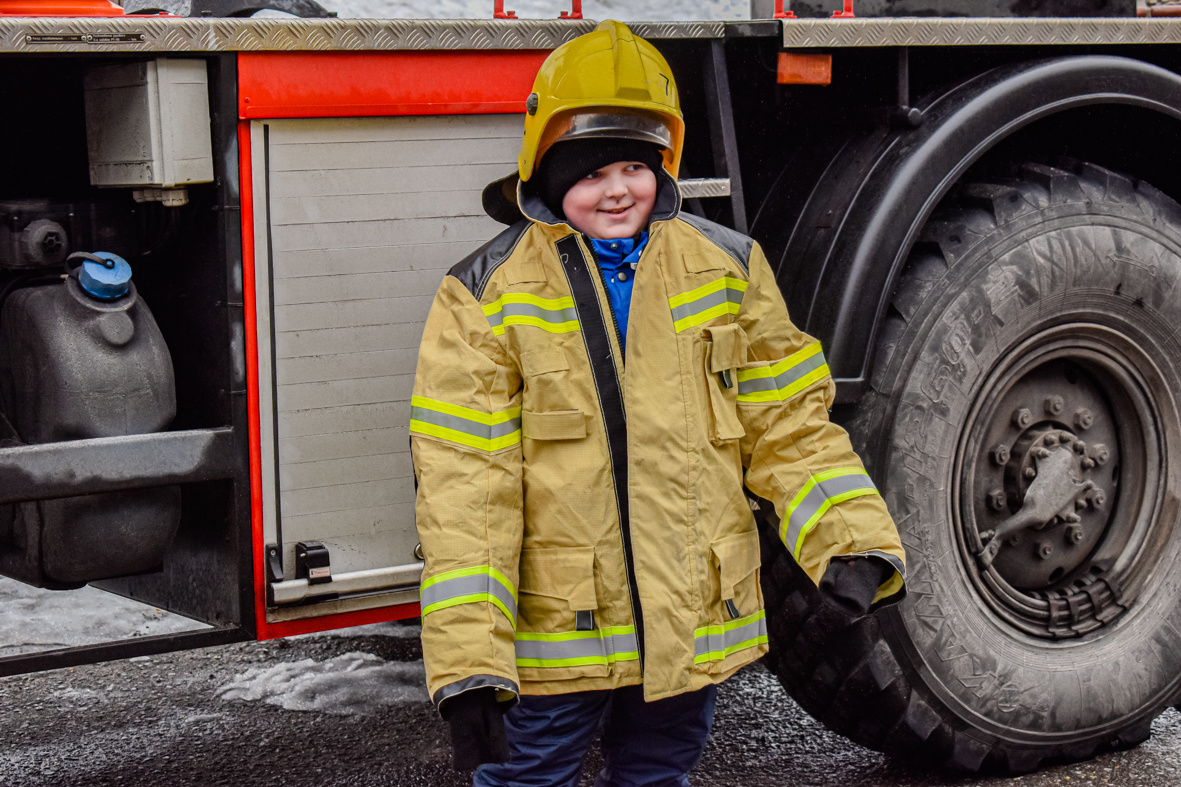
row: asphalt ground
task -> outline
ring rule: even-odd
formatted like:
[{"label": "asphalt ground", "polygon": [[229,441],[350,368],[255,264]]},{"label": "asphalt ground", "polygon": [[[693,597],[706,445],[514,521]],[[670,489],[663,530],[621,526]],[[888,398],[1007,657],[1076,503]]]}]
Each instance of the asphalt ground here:
[{"label": "asphalt ground", "polygon": [[[420,683],[420,647],[413,631],[389,625],[264,643],[247,643],[0,679],[0,784],[9,787],[97,787],[111,785],[154,787],[229,785],[443,787],[470,784],[470,776],[450,770],[448,729],[430,706]],[[758,663],[729,680],[720,690],[714,732],[693,784],[723,787],[839,785],[843,787],[998,785],[1181,785],[1181,714],[1171,710],[1155,722],[1153,738],[1135,750],[1107,754],[1089,762],[1051,768],[1017,778],[965,778],[921,769],[857,746],[828,731],[801,711]],[[584,784],[590,784],[599,762],[592,753],[584,772]],[[325,680],[299,683],[319,673]]]}]

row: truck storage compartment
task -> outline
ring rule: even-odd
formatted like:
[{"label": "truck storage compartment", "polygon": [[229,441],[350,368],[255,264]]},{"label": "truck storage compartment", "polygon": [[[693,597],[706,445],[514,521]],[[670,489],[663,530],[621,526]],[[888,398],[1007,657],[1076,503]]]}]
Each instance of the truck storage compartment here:
[{"label": "truck storage compartment", "polygon": [[[0,128],[0,146],[14,152],[0,169],[0,573],[30,584],[62,590],[100,581],[102,588],[210,623],[229,636],[249,623],[251,589],[245,368],[235,121],[235,57],[94,56],[76,58],[2,61],[0,73],[11,123]],[[113,269],[129,265],[135,276],[123,275],[126,292],[107,291]],[[66,258],[78,251],[98,256],[68,262],[74,272],[66,277]]]}]

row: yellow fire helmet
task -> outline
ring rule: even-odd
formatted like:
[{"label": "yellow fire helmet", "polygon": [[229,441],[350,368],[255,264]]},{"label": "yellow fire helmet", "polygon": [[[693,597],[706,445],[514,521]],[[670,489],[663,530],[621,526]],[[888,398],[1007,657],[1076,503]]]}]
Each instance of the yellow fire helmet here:
[{"label": "yellow fire helmet", "polygon": [[634,139],[655,143],[662,149],[665,169],[675,178],[679,169],[684,132],[684,126],[677,89],[669,65],[657,49],[616,20],[600,22],[594,30],[556,48],[541,65],[528,100],[519,165],[520,179],[527,182],[544,153],[555,142],[578,138],[607,137]]}]

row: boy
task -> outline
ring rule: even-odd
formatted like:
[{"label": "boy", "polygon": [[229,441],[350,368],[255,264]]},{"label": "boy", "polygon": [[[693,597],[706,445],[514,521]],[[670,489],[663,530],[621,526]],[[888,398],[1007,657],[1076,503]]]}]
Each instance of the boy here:
[{"label": "boy", "polygon": [[818,344],[792,326],[770,268],[752,240],[708,221],[681,213],[676,178],[684,129],[672,74],[658,51],[617,22],[606,23],[554,51],[540,69],[529,101],[518,173],[485,189],[485,208],[512,227],[452,269],[440,288],[425,327],[412,404],[411,431],[419,489],[416,518],[427,561],[422,588],[423,642],[430,694],[451,726],[456,768],[478,767],[474,785],[576,784],[588,742],[601,725],[605,764],[598,785],[685,784],[707,741],[717,684],[767,651],[758,535],[745,490],[772,502],[783,519],[783,542],[836,608],[853,617],[902,592],[903,553],[895,527],[842,430],[827,421],[833,387]]}]

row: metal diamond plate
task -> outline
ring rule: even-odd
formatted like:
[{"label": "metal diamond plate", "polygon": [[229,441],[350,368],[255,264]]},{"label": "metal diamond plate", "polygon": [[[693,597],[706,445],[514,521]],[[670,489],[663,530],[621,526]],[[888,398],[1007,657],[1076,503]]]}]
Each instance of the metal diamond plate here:
[{"label": "metal diamond plate", "polygon": [[[163,51],[167,52],[297,50],[442,50],[551,49],[593,29],[595,21],[523,20],[279,19],[74,18],[0,18],[0,52],[121,51]],[[717,38],[725,35],[723,22],[636,22],[630,26],[637,34],[649,38]]]},{"label": "metal diamond plate", "polygon": [[1130,44],[1181,43],[1181,19],[1044,19],[953,19],[899,18],[895,19],[791,20],[783,24],[783,40],[785,48],[931,46]]},{"label": "metal diamond plate", "polygon": [[685,179],[677,181],[683,198],[706,198],[731,196],[731,182],[729,178],[719,179]]}]

